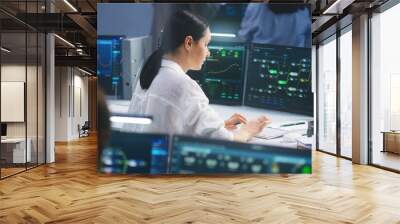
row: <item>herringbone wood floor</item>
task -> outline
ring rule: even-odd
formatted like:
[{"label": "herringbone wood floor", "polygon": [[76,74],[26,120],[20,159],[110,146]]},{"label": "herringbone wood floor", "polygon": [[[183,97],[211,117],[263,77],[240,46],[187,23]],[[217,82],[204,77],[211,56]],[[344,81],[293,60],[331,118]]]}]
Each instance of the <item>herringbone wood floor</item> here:
[{"label": "herringbone wood floor", "polygon": [[137,176],[104,176],[96,173],[96,138],[90,137],[74,142],[56,145],[56,163],[40,167],[7,179],[0,181],[0,223],[172,223],[348,223],[400,223],[400,175],[371,167],[355,165],[348,161],[318,152],[313,153],[313,175],[267,176],[242,175],[238,176],[155,177]]}]

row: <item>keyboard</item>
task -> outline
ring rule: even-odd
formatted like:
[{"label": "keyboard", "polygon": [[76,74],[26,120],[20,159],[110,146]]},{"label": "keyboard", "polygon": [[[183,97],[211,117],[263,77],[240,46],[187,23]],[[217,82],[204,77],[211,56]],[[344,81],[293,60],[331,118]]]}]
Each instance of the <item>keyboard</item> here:
[{"label": "keyboard", "polygon": [[258,134],[253,137],[269,140],[267,139],[273,139],[283,137],[287,132],[286,130],[282,130],[277,128],[266,127]]}]

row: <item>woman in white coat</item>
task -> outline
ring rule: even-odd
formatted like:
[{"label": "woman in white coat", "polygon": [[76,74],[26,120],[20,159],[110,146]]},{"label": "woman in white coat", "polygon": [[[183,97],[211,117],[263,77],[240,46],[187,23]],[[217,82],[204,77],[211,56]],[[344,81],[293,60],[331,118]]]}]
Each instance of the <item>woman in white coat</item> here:
[{"label": "woman in white coat", "polygon": [[[128,113],[152,115],[153,123],[149,126],[143,126],[137,131],[178,134],[243,141],[247,141],[262,130],[269,121],[263,116],[255,120],[249,121],[239,114],[235,114],[229,119],[225,121],[209,106],[209,101],[199,85],[185,73],[189,70],[200,70],[209,53],[207,46],[211,39],[211,34],[207,23],[200,18],[186,11],[178,11],[169,20],[164,28],[162,33],[161,46],[147,59],[139,76],[139,81],[134,91]],[[238,123],[242,123],[239,130],[232,132]]]}]

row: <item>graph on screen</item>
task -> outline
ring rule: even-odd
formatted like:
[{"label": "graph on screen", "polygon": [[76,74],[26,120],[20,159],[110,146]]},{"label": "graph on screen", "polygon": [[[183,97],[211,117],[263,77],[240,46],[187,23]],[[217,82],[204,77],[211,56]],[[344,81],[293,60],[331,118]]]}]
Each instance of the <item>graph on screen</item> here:
[{"label": "graph on screen", "polygon": [[188,73],[192,78],[198,82],[209,99],[210,103],[225,104],[236,104],[238,105],[242,103],[243,91],[243,84],[245,68],[245,45],[238,43],[211,43],[209,46],[210,55],[200,71],[189,71]]},{"label": "graph on screen", "polygon": [[252,44],[249,55],[247,77],[245,90],[246,94],[244,102],[247,105],[265,108],[305,114],[309,115],[313,115],[313,95],[311,89],[311,50],[308,48],[299,48],[262,44]]}]

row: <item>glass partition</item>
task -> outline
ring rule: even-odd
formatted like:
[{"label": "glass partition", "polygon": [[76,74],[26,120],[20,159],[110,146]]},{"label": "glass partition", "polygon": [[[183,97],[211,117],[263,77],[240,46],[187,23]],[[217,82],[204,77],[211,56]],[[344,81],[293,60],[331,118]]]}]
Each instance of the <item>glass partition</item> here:
[{"label": "glass partition", "polygon": [[1,47],[8,50],[1,50],[1,108],[2,137],[1,144],[2,170],[2,178],[22,171],[26,170],[26,163],[31,161],[30,141],[27,141],[26,108],[26,92],[27,88],[26,84],[27,70],[26,61],[27,57],[26,46],[26,34],[24,30],[21,32],[2,32],[1,37]]},{"label": "glass partition", "polygon": [[38,36],[36,32],[29,31],[27,34],[27,53],[28,51],[27,60],[27,92],[26,96],[27,112],[27,138],[28,146],[27,148],[31,151],[30,155],[30,159],[27,164],[28,168],[33,167],[37,165],[38,154],[37,149],[38,151],[37,131],[38,133],[38,118],[37,120],[38,112],[38,90],[37,86],[38,82],[38,65],[37,67],[38,59],[38,47],[37,49],[38,41]]},{"label": "glass partition", "polygon": [[46,95],[45,97],[46,90],[45,92],[46,87],[45,65],[46,56],[45,47],[46,43],[45,34],[41,33],[38,33],[38,67],[37,86],[38,94],[37,98],[38,102],[37,108],[37,112],[38,118],[37,116],[38,133],[37,137],[38,141],[37,143],[38,149],[37,154],[38,152],[37,161],[39,165],[45,163],[45,152],[46,154],[45,147],[45,109],[46,111],[45,104]]},{"label": "glass partition", "polygon": [[0,178],[6,177],[36,166],[45,162],[45,80],[45,35],[22,21],[26,19],[27,13],[40,13],[44,12],[44,1],[1,1],[0,6],[15,13],[7,14],[0,12],[0,35],[1,55],[0,59],[1,73],[0,79],[1,83],[1,104],[0,108],[1,112],[1,130],[2,136],[0,148]]},{"label": "glass partition", "polygon": [[336,65],[336,37],[335,35],[319,45],[317,53],[318,55],[318,99],[318,115],[319,113],[318,122],[318,149],[327,152],[336,154],[337,143],[336,138],[337,140],[336,109],[336,98],[337,94],[336,83],[337,72]]}]

